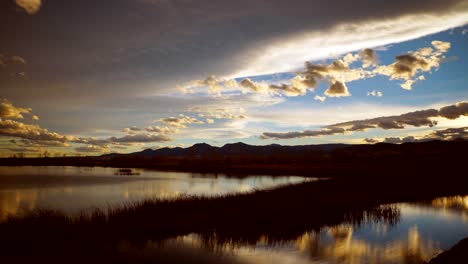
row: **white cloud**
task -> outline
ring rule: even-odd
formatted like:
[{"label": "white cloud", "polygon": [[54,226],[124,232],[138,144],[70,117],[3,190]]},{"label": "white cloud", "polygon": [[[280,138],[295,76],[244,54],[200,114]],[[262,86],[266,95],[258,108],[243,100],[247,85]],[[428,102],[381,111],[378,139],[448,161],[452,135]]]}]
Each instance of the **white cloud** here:
[{"label": "white cloud", "polygon": [[321,101],[319,102],[324,102],[326,99],[326,97],[317,95],[314,97],[314,100]]},{"label": "white cloud", "polygon": [[[467,3],[460,6],[459,10],[440,15],[412,15],[391,19],[369,20],[364,22],[348,23],[336,26],[326,31],[318,31],[299,34],[286,40],[282,39],[277,42],[273,42],[260,53],[241,69],[230,76],[231,77],[251,76],[290,71],[298,68],[302,65],[304,60],[317,60],[327,58],[337,54],[360,50],[370,47],[376,47],[411,40],[427,35],[464,25],[468,22],[466,11]],[[325,40],[323,36],[328,36]]]},{"label": "white cloud", "polygon": [[382,97],[383,95],[384,94],[380,91],[373,90],[369,92],[367,92],[367,96],[378,97]]}]

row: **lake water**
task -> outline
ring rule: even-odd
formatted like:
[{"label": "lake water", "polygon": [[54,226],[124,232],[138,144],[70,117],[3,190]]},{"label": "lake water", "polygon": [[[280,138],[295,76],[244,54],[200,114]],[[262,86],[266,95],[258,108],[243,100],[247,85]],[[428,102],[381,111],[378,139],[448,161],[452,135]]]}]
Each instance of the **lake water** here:
[{"label": "lake water", "polygon": [[146,198],[167,198],[185,194],[190,195],[210,195],[247,192],[256,189],[264,189],[286,184],[298,183],[317,179],[292,176],[273,177],[269,176],[251,176],[240,178],[228,177],[222,174],[204,174],[173,172],[166,172],[137,169],[131,170],[139,175],[115,175],[120,172],[115,168],[91,167],[0,167],[0,220],[8,214],[14,214],[37,208],[59,209],[71,214],[94,207],[105,207],[109,205],[119,205],[123,203],[140,200]]},{"label": "lake water", "polygon": [[[397,221],[391,223],[384,221],[367,221],[360,225],[344,224],[324,227],[319,231],[306,232],[297,238],[280,242],[270,242],[266,235],[253,244],[231,243],[217,243],[215,238],[208,243],[198,234],[192,234],[159,242],[149,242],[144,246],[140,245],[136,246],[127,242],[120,243],[115,254],[120,254],[135,263],[141,258],[156,259],[163,263],[307,263],[343,263],[347,264],[362,263],[420,263],[451,247],[460,240],[468,236],[468,196],[452,196],[419,203],[401,203],[389,205],[399,211]],[[272,187],[289,183],[298,183],[308,179],[291,176],[285,177],[253,176],[242,178],[232,178],[222,175],[164,172],[144,170],[133,170],[140,175],[114,175],[118,170],[110,168],[47,167],[0,167],[0,210],[4,213],[15,213],[36,208],[55,208],[71,213],[95,206],[117,205],[122,203],[152,197],[174,197],[181,194],[206,195],[243,192]]]},{"label": "lake water", "polygon": [[193,234],[167,240],[162,243],[148,242],[145,248],[139,247],[126,243],[121,243],[119,250],[136,262],[142,256],[152,259],[162,259],[164,263],[217,263],[296,264],[359,264],[363,263],[378,264],[409,264],[422,263],[429,260],[441,252],[450,248],[460,240],[468,236],[468,196],[456,196],[436,199],[425,203],[413,204],[407,203],[391,204],[401,213],[397,223],[390,224],[380,221],[373,221],[357,226],[346,224],[325,227],[317,232],[307,232],[293,240],[288,241],[269,243],[267,237],[260,239],[255,245],[245,245],[237,243],[217,244],[215,239],[205,243],[201,235]]}]

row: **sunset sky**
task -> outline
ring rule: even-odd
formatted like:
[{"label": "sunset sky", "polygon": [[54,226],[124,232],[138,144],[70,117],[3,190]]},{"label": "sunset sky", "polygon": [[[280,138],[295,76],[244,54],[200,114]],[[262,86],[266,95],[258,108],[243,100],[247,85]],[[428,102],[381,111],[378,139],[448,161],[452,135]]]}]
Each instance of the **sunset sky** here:
[{"label": "sunset sky", "polygon": [[439,139],[468,138],[468,25],[468,0],[397,0],[393,1],[365,0],[236,0],[116,0],[110,1],[4,0],[0,5],[0,157],[20,153],[35,156],[42,152],[72,155],[96,155],[112,152],[132,152],[169,146],[188,146],[203,142],[218,146],[235,142],[259,145],[273,144],[292,145],[298,144],[400,142]]}]

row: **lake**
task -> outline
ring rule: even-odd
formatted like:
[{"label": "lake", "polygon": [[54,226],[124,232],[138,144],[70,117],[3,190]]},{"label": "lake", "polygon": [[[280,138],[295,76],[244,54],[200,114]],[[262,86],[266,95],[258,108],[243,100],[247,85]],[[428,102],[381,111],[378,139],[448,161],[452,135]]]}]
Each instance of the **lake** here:
[{"label": "lake", "polygon": [[138,169],[131,170],[139,175],[121,175],[118,169],[114,168],[92,167],[31,167],[0,167],[0,220],[8,214],[14,214],[37,208],[57,209],[72,214],[94,207],[103,207],[136,201],[146,198],[169,198],[181,195],[211,195],[248,192],[257,189],[264,189],[282,185],[318,180],[316,178],[308,178],[293,176],[285,176],[277,177],[265,176],[229,177],[223,174],[207,174],[172,172],[166,172]]},{"label": "lake", "polygon": [[365,263],[376,264],[384,264],[421,263],[429,260],[439,253],[450,248],[460,240],[468,236],[468,196],[455,196],[440,198],[422,203],[400,203],[388,205],[399,211],[399,220],[391,224],[384,221],[370,221],[360,225],[344,224],[323,227],[320,231],[306,232],[294,240],[269,242],[267,235],[260,239],[254,244],[230,243],[218,243],[215,237],[209,239],[197,234],[192,234],[160,242],[148,242],[144,247],[122,242],[115,254],[122,254],[122,257],[130,257],[129,261],[145,261],[149,259],[158,259],[165,263],[235,263],[280,264],[288,263],[303,264],[322,264],[326,263],[355,264]]},{"label": "lake", "polygon": [[[212,237],[194,233],[161,241],[150,241],[138,245],[125,241],[120,241],[112,254],[136,263],[142,260],[158,260],[164,263],[343,263],[351,264],[356,263],[420,263],[451,247],[462,238],[468,237],[468,196],[452,196],[416,203],[399,203],[387,205],[397,212],[395,221],[389,221],[370,219],[359,224],[344,223],[337,225],[329,225],[315,231],[308,231],[293,239],[281,241],[270,241],[267,234],[253,243],[217,241],[216,236]],[[139,175],[118,175],[118,168],[56,167],[0,167],[0,208],[4,215],[17,213],[37,208],[49,208],[62,210],[72,214],[88,208],[119,204],[154,197],[176,197],[181,194],[194,195],[208,195],[245,192],[287,184],[319,180],[294,176],[273,177],[260,175],[237,178],[224,175],[166,172],[133,169],[132,172]]]}]

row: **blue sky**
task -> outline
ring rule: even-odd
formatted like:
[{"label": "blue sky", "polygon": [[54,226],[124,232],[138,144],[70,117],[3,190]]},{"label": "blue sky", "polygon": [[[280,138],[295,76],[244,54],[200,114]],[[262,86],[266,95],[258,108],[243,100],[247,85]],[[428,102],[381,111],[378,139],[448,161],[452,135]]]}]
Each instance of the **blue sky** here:
[{"label": "blue sky", "polygon": [[[151,147],[186,146],[201,142],[218,145],[240,141],[251,144],[273,144],[365,143],[368,138],[373,142],[400,139],[416,141],[433,138],[435,130],[467,128],[468,120],[464,101],[468,101],[467,73],[468,63],[468,5],[465,0],[429,1],[422,6],[416,1],[364,1],[351,5],[344,0],[321,1],[297,1],[292,6],[280,1],[241,1],[237,4],[227,1],[202,0],[197,5],[185,0],[118,0],[112,5],[85,0],[67,5],[57,0],[30,1],[28,6],[13,1],[1,4],[0,33],[5,40],[0,45],[0,154],[5,157],[19,152],[34,156],[46,151],[59,154],[96,155],[111,152],[132,152]],[[391,121],[401,129],[390,128],[379,119],[370,122],[365,120],[399,115],[419,110],[438,109],[452,105],[459,111],[456,118],[448,119],[442,111],[439,115],[411,116],[417,120]],[[369,126],[362,130],[335,124],[349,121]],[[403,89],[401,83],[413,82],[411,89]],[[466,131],[461,130],[459,137],[466,137]],[[400,72],[398,66],[411,67]],[[363,56],[366,48],[370,57]],[[304,81],[311,79],[319,84]]]}]

